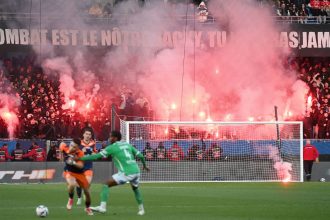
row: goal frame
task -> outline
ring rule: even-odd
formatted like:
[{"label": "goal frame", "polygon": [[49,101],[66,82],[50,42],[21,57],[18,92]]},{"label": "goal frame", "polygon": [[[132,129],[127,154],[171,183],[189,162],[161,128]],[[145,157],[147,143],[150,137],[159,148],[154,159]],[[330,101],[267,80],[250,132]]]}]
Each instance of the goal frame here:
[{"label": "goal frame", "polygon": [[[298,181],[290,181],[293,182],[304,182],[303,157],[303,122],[301,121],[246,121],[212,121],[208,122],[200,121],[125,121],[125,130],[129,131],[129,127],[130,125],[135,124],[155,124],[160,125],[164,124],[173,125],[181,125],[179,124],[186,125],[195,125],[193,124],[200,125],[202,124],[207,125],[211,125],[215,124],[220,126],[223,125],[247,125],[252,124],[250,125],[256,124],[254,125],[266,124],[270,125],[285,124],[291,125],[294,124],[299,125],[299,133],[300,137],[299,141],[300,147],[300,153],[299,157],[300,161],[300,180]],[[127,132],[125,141],[130,144],[130,137],[128,132]],[[178,181],[181,182],[218,182],[216,181]],[[252,182],[250,181],[217,181],[220,182]],[[279,181],[257,181],[260,182],[281,182]],[[164,182],[179,182],[177,181],[161,181]],[[149,183],[154,182],[152,181],[146,181]],[[160,183],[157,181],[153,181],[156,183]]]}]

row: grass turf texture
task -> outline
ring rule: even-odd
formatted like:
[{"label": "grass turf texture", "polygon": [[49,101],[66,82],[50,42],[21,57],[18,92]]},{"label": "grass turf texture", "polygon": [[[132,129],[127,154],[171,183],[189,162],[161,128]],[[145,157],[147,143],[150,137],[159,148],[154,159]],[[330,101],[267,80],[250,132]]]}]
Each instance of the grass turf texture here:
[{"label": "grass turf texture", "polygon": [[[50,214],[46,219],[77,219],[81,220],[88,219],[150,219],[155,220],[168,219],[172,220],[195,219],[310,219],[329,219],[330,213],[330,183],[291,183],[287,184],[275,183],[171,183],[151,184],[141,184],[141,189],[145,202],[146,216],[136,216],[137,208],[131,188],[127,185],[110,189],[110,202],[108,206],[108,213],[88,217],[83,210],[83,206],[74,206],[72,211],[67,211],[65,207],[67,200],[64,184],[46,184],[0,185],[0,220],[23,220],[38,219],[34,212],[37,205],[45,205],[49,208]],[[99,204],[99,195],[102,185],[94,184],[92,190],[93,205]]]}]

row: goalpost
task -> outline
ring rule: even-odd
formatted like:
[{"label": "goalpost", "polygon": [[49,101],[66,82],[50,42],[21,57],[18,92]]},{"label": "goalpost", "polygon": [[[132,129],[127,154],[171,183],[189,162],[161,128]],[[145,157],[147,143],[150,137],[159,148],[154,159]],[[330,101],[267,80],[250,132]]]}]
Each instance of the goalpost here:
[{"label": "goalpost", "polygon": [[120,127],[124,140],[135,146],[139,151],[143,152],[152,171],[148,173],[142,172],[142,181],[147,182],[211,182],[215,181],[242,182],[303,182],[303,122],[200,122],[179,122],[157,121],[120,121]]}]

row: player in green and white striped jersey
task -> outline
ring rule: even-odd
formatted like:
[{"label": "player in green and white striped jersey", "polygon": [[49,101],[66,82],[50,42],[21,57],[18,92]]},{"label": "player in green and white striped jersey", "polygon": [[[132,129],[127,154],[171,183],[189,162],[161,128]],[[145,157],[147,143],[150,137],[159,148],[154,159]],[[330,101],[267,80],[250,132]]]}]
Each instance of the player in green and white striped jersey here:
[{"label": "player in green and white striped jersey", "polygon": [[105,184],[102,188],[101,195],[101,202],[100,206],[95,207],[91,207],[92,210],[104,213],[106,212],[106,205],[108,200],[109,194],[109,188],[117,185],[121,185],[130,182],[139,208],[138,215],[144,215],[145,213],[142,196],[138,188],[140,179],[140,170],[138,165],[135,159],[137,157],[141,159],[143,165],[143,169],[149,171],[149,169],[146,165],[145,159],[143,155],[136,149],[130,144],[125,142],[121,142],[121,133],[118,131],[112,131],[110,136],[110,140],[111,144],[99,153],[93,155],[85,156],[79,159],[83,161],[95,160],[99,159],[103,157],[106,158],[112,156],[115,165],[119,172],[115,174]]}]

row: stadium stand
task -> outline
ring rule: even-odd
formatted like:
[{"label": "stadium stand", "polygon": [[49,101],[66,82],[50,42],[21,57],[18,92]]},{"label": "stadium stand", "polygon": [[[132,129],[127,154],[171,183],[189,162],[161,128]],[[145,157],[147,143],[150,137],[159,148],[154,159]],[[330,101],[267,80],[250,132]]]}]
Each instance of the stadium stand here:
[{"label": "stadium stand", "polygon": [[328,23],[327,17],[329,16],[330,5],[328,0],[323,1],[311,0],[312,1],[304,0],[291,0],[281,1],[277,0],[272,2],[272,7],[277,16],[279,16],[279,19],[286,20],[290,20],[291,22],[308,23]]},{"label": "stadium stand", "polygon": [[[63,95],[59,89],[60,84],[58,74],[45,74],[40,66],[36,64],[34,55],[23,57],[1,58],[2,65],[0,71],[0,92],[6,92],[20,98],[21,102],[20,108],[15,110],[19,118],[19,126],[15,136],[19,138],[43,138],[51,140],[79,136],[85,122],[93,127],[97,139],[103,140],[103,131],[111,119],[111,107],[116,106],[116,111],[122,118],[130,120],[143,120],[147,118],[152,118],[152,111],[148,101],[143,94],[137,91],[132,91],[125,88],[114,88],[115,96],[102,92],[103,84],[99,93],[92,100],[90,112],[82,113],[75,108],[63,110],[64,100]],[[311,111],[306,111],[305,124],[305,138],[329,138],[330,124],[328,118],[330,93],[329,92],[329,84],[330,64],[328,59],[314,58],[297,58],[288,61],[288,66],[297,72],[299,78],[305,82],[310,88],[309,95],[312,101]],[[330,7],[330,1],[302,0],[287,0],[283,1],[271,0],[260,0],[259,4],[261,8],[266,4],[271,4],[274,14],[279,21],[291,21],[303,23],[327,23]],[[89,1],[82,9],[82,13],[86,13],[92,16],[101,17],[111,16],[113,6],[121,1],[113,0],[109,1]],[[19,1],[5,1],[1,5],[0,19],[5,20],[13,14],[17,16],[22,15],[16,13],[20,7]],[[202,22],[208,21],[211,16],[207,10],[207,4],[211,1],[199,1],[195,0],[196,12]],[[8,138],[5,121],[0,117],[0,138]],[[183,1],[166,0],[166,4],[176,4]],[[141,1],[141,7],[149,2]]]},{"label": "stadium stand", "polygon": [[[119,115],[127,117],[135,116],[134,120],[142,119],[148,117],[149,111],[148,102],[145,98],[134,95],[132,91],[124,88],[117,90],[121,93],[111,96],[100,91],[98,95],[94,97],[90,104],[90,111],[82,113],[77,109],[69,109],[63,110],[64,99],[62,94],[59,89],[60,84],[59,79],[56,75],[45,74],[40,66],[34,64],[33,56],[26,57],[6,59],[3,60],[3,67],[0,72],[0,93],[4,92],[14,94],[20,98],[21,104],[20,108],[16,110],[19,118],[19,125],[15,136],[19,138],[44,138],[50,140],[55,140],[59,138],[67,138],[79,136],[84,123],[92,126],[98,139],[102,141],[102,130],[106,128],[111,115],[110,113],[112,103],[116,106]],[[0,124],[0,138],[8,138],[5,122],[1,119]],[[81,102],[86,102],[86,100],[81,100]]]},{"label": "stadium stand", "polygon": [[[130,90],[124,88],[120,93],[110,97],[101,91],[97,96],[93,98],[91,106],[93,106],[90,113],[82,114],[76,109],[63,110],[62,105],[64,104],[63,95],[59,90],[60,83],[58,77],[46,75],[40,66],[34,65],[31,56],[24,58],[3,59],[4,66],[0,73],[1,85],[1,89],[19,95],[21,102],[21,106],[18,110],[19,120],[19,128],[17,132],[17,137],[22,138],[45,138],[50,140],[54,140],[58,138],[67,138],[79,136],[79,132],[83,127],[83,123],[88,121],[95,131],[96,136],[99,140],[103,140],[102,135],[102,130],[111,118],[111,105],[116,106],[116,112],[126,119],[133,120],[143,120],[150,117],[150,108],[148,105],[148,99],[136,95]],[[329,86],[330,82],[330,64],[328,60],[324,58],[297,58],[287,61],[288,68],[298,73],[297,77],[306,83],[310,89],[309,95],[312,101],[311,109],[306,111],[305,124],[305,137],[310,138],[329,138],[330,123],[328,114],[330,94]],[[5,127],[5,123],[2,119],[0,122],[0,137],[5,138],[9,137]],[[9,82],[5,87],[5,82]]]}]

